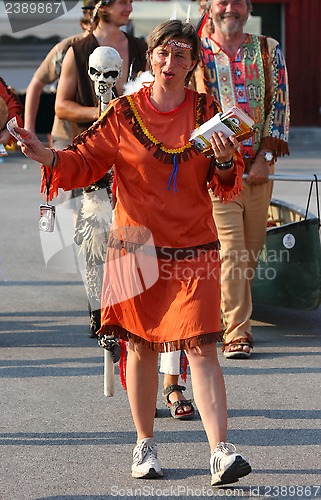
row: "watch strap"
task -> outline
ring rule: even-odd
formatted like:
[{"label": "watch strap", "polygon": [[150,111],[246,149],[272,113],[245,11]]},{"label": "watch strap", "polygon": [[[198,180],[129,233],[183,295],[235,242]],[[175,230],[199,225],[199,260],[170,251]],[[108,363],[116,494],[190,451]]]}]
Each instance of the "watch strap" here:
[{"label": "watch strap", "polygon": [[221,170],[227,170],[231,168],[233,166],[234,162],[234,158],[232,157],[229,161],[223,162],[218,162],[215,158],[215,163],[217,168]]}]

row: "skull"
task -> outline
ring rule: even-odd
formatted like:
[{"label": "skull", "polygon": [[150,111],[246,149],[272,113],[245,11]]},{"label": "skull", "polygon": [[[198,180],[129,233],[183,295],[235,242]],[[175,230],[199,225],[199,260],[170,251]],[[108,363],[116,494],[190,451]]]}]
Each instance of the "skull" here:
[{"label": "skull", "polygon": [[88,74],[93,82],[94,82],[95,92],[98,99],[101,103],[107,105],[112,97],[112,89],[118,79],[122,73],[122,64],[123,62],[117,50],[111,47],[105,46],[99,46],[90,54],[88,62],[89,64]]}]

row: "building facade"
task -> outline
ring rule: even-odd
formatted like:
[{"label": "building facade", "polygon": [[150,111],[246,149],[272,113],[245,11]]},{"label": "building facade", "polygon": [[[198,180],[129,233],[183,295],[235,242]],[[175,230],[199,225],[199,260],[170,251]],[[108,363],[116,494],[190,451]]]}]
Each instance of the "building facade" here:
[{"label": "building facade", "polygon": [[291,126],[306,127],[321,127],[321,0],[252,0],[254,16],[260,16],[262,20],[262,34],[273,37],[279,40],[286,57],[289,78],[291,109]]}]

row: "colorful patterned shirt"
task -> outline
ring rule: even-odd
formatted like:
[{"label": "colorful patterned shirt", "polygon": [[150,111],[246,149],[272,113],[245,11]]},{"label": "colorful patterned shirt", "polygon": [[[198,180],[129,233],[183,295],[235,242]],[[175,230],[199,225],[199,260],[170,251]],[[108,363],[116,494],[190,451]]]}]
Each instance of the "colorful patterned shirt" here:
[{"label": "colorful patterned shirt", "polygon": [[224,111],[233,105],[237,105],[250,115],[255,122],[255,135],[242,143],[242,154],[246,163],[251,163],[260,148],[266,148],[272,151],[275,157],[289,153],[287,144],[289,131],[289,104],[288,81],[285,59],[279,44],[275,40],[261,36],[247,34],[246,38],[233,59],[221,46],[210,37],[202,39],[202,49],[203,73],[198,73],[196,80],[197,91],[203,90],[201,79],[205,80],[206,90],[217,98]]}]

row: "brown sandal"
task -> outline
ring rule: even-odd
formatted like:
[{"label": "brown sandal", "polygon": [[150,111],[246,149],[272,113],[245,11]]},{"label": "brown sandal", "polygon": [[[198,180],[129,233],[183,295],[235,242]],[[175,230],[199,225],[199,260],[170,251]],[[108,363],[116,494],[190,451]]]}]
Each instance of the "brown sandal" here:
[{"label": "brown sandal", "polygon": [[[194,407],[191,400],[186,400],[184,399],[178,400],[172,403],[169,398],[170,394],[171,394],[175,391],[183,392],[187,388],[178,384],[173,384],[163,389],[162,394],[164,403],[170,410],[172,417],[176,419],[186,419],[191,417],[195,413]],[[190,407],[190,411],[185,411],[183,407],[188,406]],[[178,409],[182,409],[184,413],[177,413]]]},{"label": "brown sandal", "polygon": [[[223,345],[222,350],[224,357],[230,359],[247,359],[251,356],[251,351],[253,348],[253,342],[251,334],[245,332],[246,337],[240,337],[228,342],[223,341]],[[243,349],[244,346],[248,346],[250,350],[248,352]]]}]

